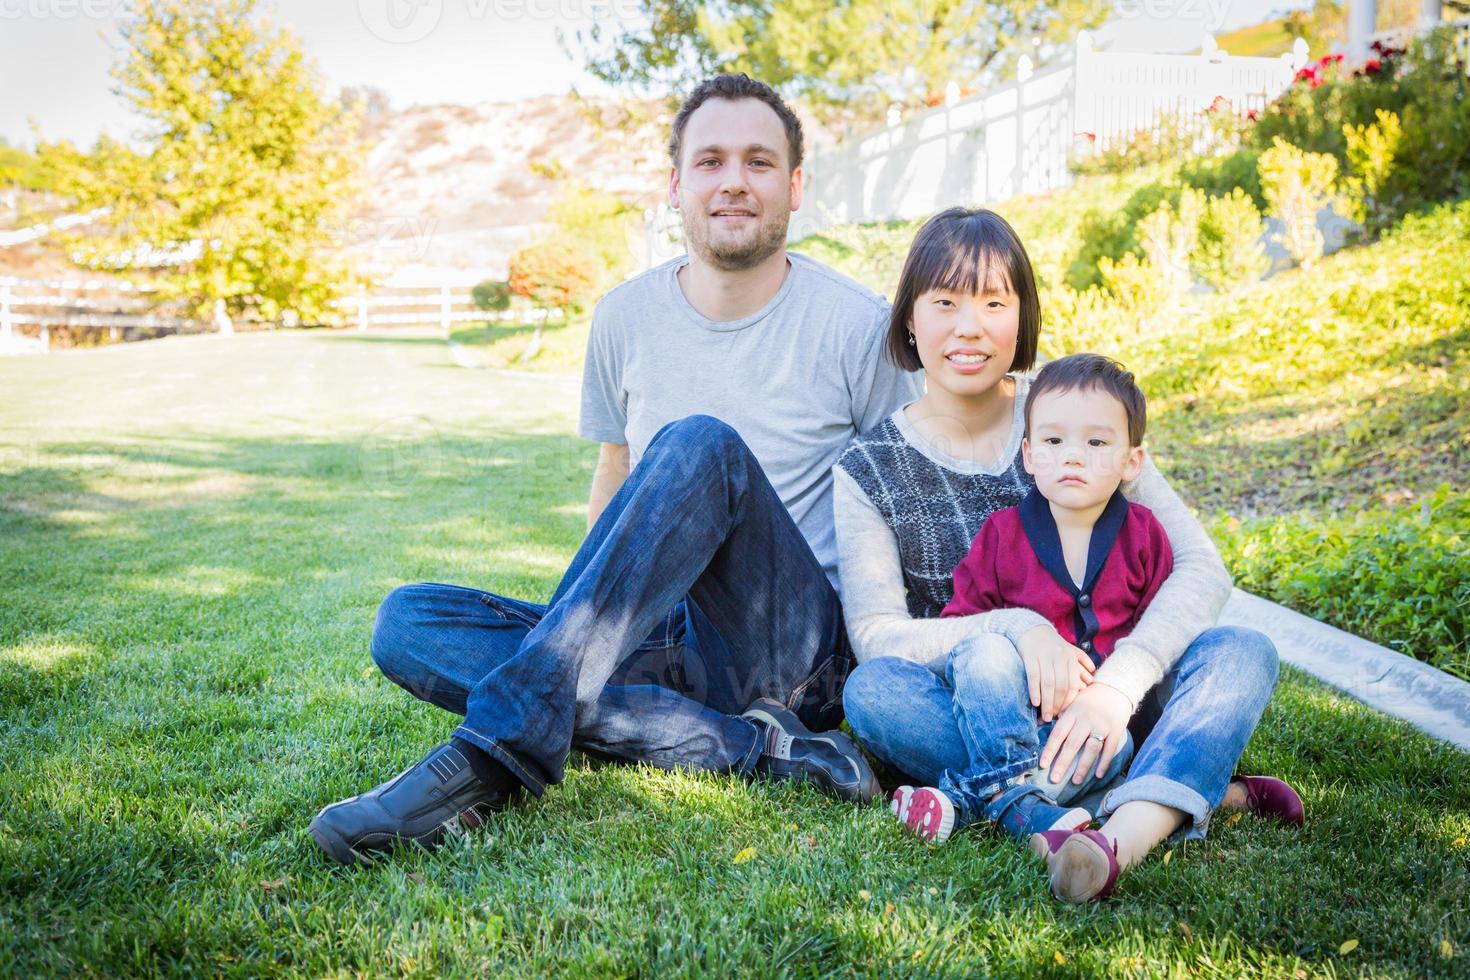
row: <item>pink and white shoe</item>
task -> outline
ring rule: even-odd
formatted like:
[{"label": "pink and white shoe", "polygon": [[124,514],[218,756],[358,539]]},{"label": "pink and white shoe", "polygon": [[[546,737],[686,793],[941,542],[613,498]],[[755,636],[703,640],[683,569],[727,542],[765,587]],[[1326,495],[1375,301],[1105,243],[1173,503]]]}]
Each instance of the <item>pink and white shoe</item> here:
[{"label": "pink and white shoe", "polygon": [[956,827],[957,813],[955,806],[947,795],[935,788],[926,787],[912,791],[907,800],[907,805],[902,807],[904,814],[901,819],[909,830],[927,842],[933,844],[942,844],[950,837]]},{"label": "pink and white shoe", "polygon": [[914,786],[902,785],[895,789],[890,799],[890,809],[894,816],[901,822],[906,822],[911,798],[915,790]]}]

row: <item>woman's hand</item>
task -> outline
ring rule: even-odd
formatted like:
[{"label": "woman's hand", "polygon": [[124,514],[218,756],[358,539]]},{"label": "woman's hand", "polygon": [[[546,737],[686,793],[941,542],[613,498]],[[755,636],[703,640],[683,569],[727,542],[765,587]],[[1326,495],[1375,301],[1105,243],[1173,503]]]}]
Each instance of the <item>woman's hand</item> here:
[{"label": "woman's hand", "polygon": [[1031,704],[1039,709],[1042,721],[1049,722],[1068,706],[1081,690],[1091,682],[1094,667],[1089,657],[1082,650],[1066,641],[1053,626],[1048,624],[1031,628],[1020,637],[1019,650],[1026,672]]},{"label": "woman's hand", "polygon": [[1041,768],[1051,767],[1047,777],[1054,782],[1063,778],[1080,752],[1073,782],[1080,785],[1087,777],[1090,769],[1096,764],[1095,774],[1100,777],[1105,773],[1123,744],[1128,722],[1134,710],[1131,702],[1122,692],[1104,683],[1090,683],[1061,714],[1053,728],[1040,758]]}]

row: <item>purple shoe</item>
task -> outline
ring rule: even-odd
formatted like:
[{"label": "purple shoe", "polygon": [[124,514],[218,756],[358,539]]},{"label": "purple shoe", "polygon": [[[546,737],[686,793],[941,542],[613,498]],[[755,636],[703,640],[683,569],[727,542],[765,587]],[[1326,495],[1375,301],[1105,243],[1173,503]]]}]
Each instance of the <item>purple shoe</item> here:
[{"label": "purple shoe", "polygon": [[1240,782],[1245,787],[1247,798],[1247,810],[1260,816],[1273,818],[1288,826],[1302,827],[1305,821],[1303,803],[1298,793],[1283,780],[1273,777],[1236,775],[1231,782]]},{"label": "purple shoe", "polygon": [[1116,856],[1116,846],[1098,831],[1085,829],[1068,833],[1048,858],[1051,891],[1057,899],[1078,904],[1105,898],[1113,893],[1120,871]]}]

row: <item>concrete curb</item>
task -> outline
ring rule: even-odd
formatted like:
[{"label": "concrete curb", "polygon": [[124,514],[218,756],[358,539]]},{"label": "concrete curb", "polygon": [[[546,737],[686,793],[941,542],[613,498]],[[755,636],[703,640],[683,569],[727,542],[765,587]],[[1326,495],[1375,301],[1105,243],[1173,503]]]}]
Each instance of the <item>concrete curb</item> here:
[{"label": "concrete curb", "polygon": [[1470,684],[1422,662],[1313,619],[1262,598],[1236,589],[1220,615],[1220,624],[1247,627],[1262,631],[1273,640],[1283,661],[1308,672],[1359,701],[1385,713],[1404,720],[1435,737],[1470,752]]}]

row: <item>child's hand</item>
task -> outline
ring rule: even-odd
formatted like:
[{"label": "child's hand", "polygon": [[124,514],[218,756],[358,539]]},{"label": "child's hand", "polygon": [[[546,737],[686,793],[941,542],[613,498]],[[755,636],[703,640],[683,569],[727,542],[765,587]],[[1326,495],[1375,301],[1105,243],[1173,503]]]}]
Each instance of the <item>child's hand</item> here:
[{"label": "child's hand", "polygon": [[1094,667],[1090,659],[1082,650],[1063,639],[1053,626],[1048,625],[1034,627],[1021,635],[1019,650],[1026,672],[1031,704],[1039,709],[1042,722],[1049,722],[1071,702],[1091,681]]},{"label": "child's hand", "polygon": [[1041,754],[1040,765],[1044,768],[1050,766],[1048,778],[1054,781],[1063,778],[1080,752],[1073,783],[1080,784],[1085,780],[1095,763],[1097,777],[1105,773],[1122,745],[1133,707],[1128,698],[1120,691],[1104,683],[1089,685],[1059,717]]}]

